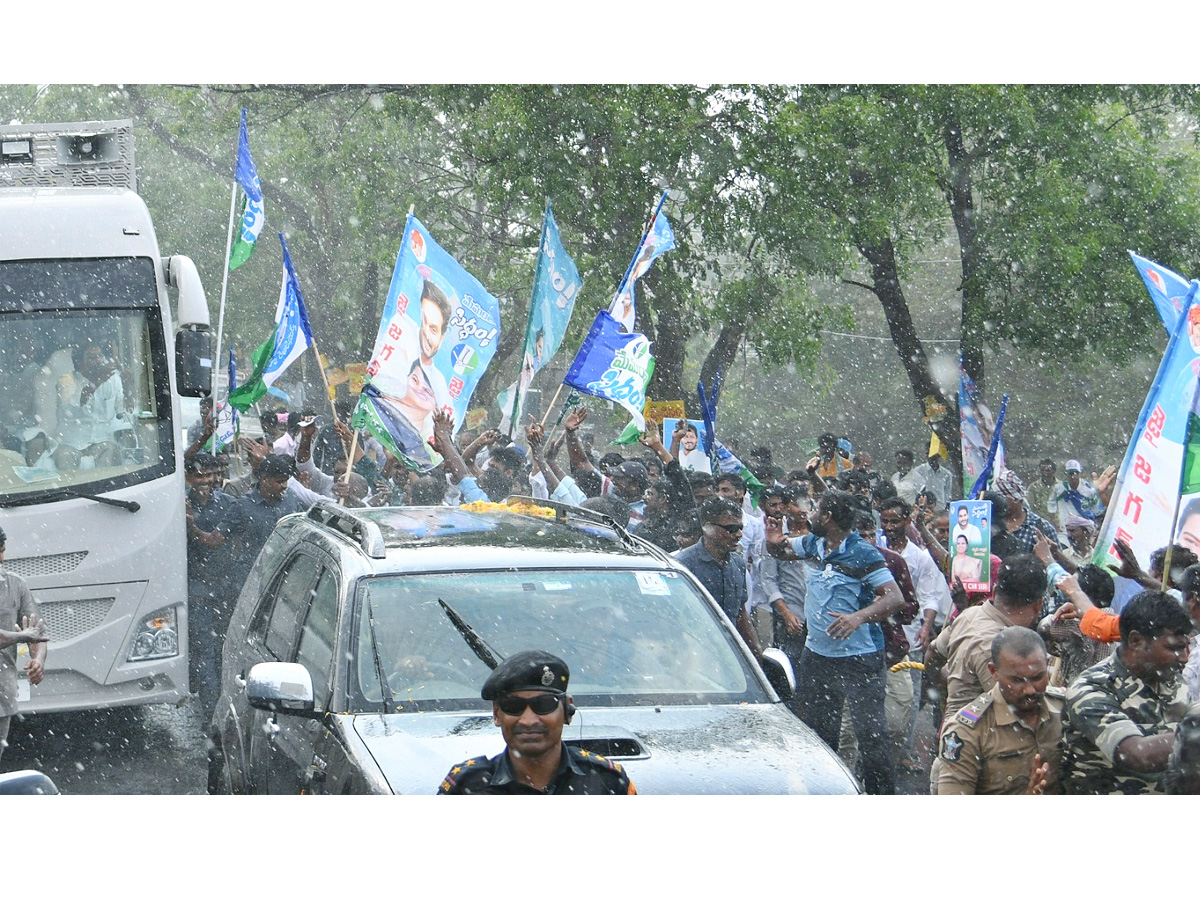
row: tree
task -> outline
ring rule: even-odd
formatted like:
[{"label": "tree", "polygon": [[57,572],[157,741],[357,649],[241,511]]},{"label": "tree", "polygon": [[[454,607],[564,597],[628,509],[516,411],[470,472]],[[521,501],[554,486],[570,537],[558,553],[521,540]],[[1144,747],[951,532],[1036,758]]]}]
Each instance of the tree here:
[{"label": "tree", "polygon": [[[772,89],[758,94],[771,106],[771,128],[759,134],[752,152],[763,175],[787,201],[778,225],[785,234],[797,222],[812,222],[815,206],[833,243],[840,241],[856,249],[866,277],[845,276],[877,297],[919,406],[929,397],[953,410],[955,405],[934,378],[903,289],[917,253],[937,243],[948,219],[954,224],[962,270],[961,360],[967,372],[984,384],[984,349],[1003,340],[1058,356],[1102,351],[1124,360],[1159,336],[1124,250],[1139,248],[1190,271],[1198,257],[1197,157],[1165,141],[1169,125],[1192,102],[1190,92],[1156,87],[866,86]],[[935,427],[953,453],[959,449],[957,420],[950,416]]]}]

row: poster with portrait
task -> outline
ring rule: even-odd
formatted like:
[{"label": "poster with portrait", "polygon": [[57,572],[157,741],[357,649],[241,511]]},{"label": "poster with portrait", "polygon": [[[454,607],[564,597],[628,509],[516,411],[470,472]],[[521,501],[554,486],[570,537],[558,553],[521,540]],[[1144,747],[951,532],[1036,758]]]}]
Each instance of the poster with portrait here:
[{"label": "poster with portrait", "polygon": [[453,416],[456,432],[462,426],[472,392],[495,352],[501,324],[498,300],[434,241],[422,224],[409,215],[353,424],[371,431],[394,455],[402,456],[410,467],[425,472],[441,460],[427,442],[432,435],[434,411],[441,410]]},{"label": "poster with portrait", "polygon": [[982,500],[959,500],[951,502],[949,510],[951,527],[950,538],[950,569],[951,583],[960,578],[967,592],[991,592],[990,573],[992,507],[991,502]]},{"label": "poster with portrait", "polygon": [[[686,471],[699,471],[711,474],[711,467],[705,435],[705,429],[702,421],[688,419],[689,429],[680,446],[678,457],[682,468]],[[679,419],[671,417],[663,418],[662,440],[665,446],[670,447],[672,436]]]}]

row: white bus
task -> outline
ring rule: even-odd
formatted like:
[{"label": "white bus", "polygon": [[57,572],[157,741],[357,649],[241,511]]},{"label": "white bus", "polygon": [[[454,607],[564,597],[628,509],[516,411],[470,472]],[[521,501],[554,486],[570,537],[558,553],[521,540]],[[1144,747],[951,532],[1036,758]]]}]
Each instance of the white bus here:
[{"label": "white bus", "polygon": [[[20,711],[64,711],[182,700],[188,693],[185,499],[179,426],[180,397],[206,394],[212,385],[208,307],[194,264],[184,256],[161,257],[149,211],[136,191],[132,121],[122,121],[0,127],[0,403],[0,524],[8,535],[4,567],[25,579],[35,596],[51,637],[44,680],[36,688],[19,681]],[[168,305],[168,286],[177,290],[177,316]]]}]

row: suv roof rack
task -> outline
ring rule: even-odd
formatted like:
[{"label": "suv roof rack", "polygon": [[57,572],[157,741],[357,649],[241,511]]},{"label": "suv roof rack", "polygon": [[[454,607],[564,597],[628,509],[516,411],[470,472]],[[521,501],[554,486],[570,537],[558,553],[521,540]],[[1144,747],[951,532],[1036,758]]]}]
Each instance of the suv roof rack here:
[{"label": "suv roof rack", "polygon": [[326,500],[321,500],[313,504],[307,514],[308,518],[348,538],[359,546],[366,555],[373,559],[385,559],[387,553],[381,529],[377,523],[358,516],[351,510]]}]

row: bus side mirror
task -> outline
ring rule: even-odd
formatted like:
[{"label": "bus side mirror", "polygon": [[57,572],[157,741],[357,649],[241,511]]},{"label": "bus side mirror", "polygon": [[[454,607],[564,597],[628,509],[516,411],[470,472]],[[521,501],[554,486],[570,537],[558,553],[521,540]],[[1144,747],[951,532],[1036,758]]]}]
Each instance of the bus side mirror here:
[{"label": "bus side mirror", "polygon": [[177,391],[181,396],[194,397],[209,396],[213,387],[212,335],[205,326],[191,325],[177,332],[175,342]]},{"label": "bus side mirror", "polygon": [[167,284],[177,289],[177,320],[179,324],[175,345],[177,390],[181,396],[200,397],[211,394],[213,387],[213,353],[207,302],[202,284],[193,261],[186,256],[175,255],[163,260],[163,268]]}]

